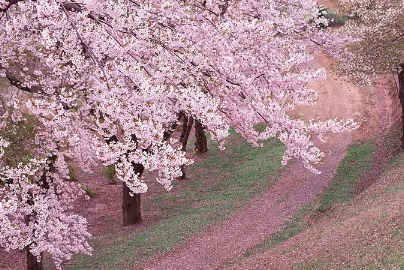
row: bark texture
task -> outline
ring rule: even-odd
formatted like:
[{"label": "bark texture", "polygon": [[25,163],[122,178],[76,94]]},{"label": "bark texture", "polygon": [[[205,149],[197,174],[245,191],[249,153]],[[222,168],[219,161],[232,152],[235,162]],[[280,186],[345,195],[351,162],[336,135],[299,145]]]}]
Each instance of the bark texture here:
[{"label": "bark texture", "polygon": [[41,252],[41,260],[38,262],[36,257],[27,249],[27,270],[44,270],[42,261],[43,255]]},{"label": "bark texture", "polygon": [[[38,261],[36,257],[30,251],[29,247],[30,246],[26,247],[27,261],[27,270],[43,270],[43,253],[40,254],[42,258]],[[46,190],[50,189],[49,181],[48,183],[46,172],[44,172],[41,176],[40,181],[37,183],[40,185]],[[49,167],[48,171],[52,173],[54,173],[56,170],[54,165],[57,159],[57,156],[53,155],[49,158]],[[30,215],[25,216],[25,221],[27,225],[31,222],[35,222],[36,216],[36,212],[34,212]],[[34,204],[33,200],[33,196],[31,192],[30,191],[28,195],[30,198],[28,202],[30,206]]]},{"label": "bark texture", "polygon": [[200,155],[203,154],[208,151],[206,134],[205,133],[203,125],[197,120],[195,120],[195,135],[196,139],[195,144],[195,150],[196,154]]},{"label": "bark texture", "polygon": [[[194,121],[193,117],[192,116],[186,117],[185,115],[184,119],[183,130],[180,136],[180,141],[182,144],[182,150],[186,152],[186,148],[190,133],[191,132]],[[182,174],[181,179],[185,179],[186,177],[185,167],[183,164],[181,167]]]},{"label": "bark texture", "polygon": [[[122,198],[123,223],[123,226],[127,226],[141,222],[141,197],[140,199],[141,194],[131,194],[130,190],[126,184],[127,183],[123,183]],[[132,165],[134,169],[135,173],[138,173],[140,177],[144,170],[143,165],[133,163]],[[118,142],[118,138],[114,135],[107,139],[106,140],[107,143]],[[132,135],[132,139],[135,143],[137,140],[136,135]]]},{"label": "bark texture", "polygon": [[182,150],[185,151],[186,151],[186,148],[190,133],[191,132],[194,121],[194,119],[192,116],[188,116],[190,117],[185,121],[184,122],[184,128],[183,132],[180,137],[180,141],[182,144]]},{"label": "bark texture", "polygon": [[181,118],[182,122],[182,129],[179,140],[182,143],[184,140],[184,138],[187,131],[188,123],[188,116],[184,114],[183,114]]},{"label": "bark texture", "polygon": [[[141,194],[136,194],[136,193],[131,195],[130,190],[127,186],[126,183],[123,183],[123,199],[122,203],[123,217],[123,226],[126,226],[138,223],[142,222],[141,221]],[[143,165],[139,164],[133,164],[134,170],[137,173],[141,176],[144,170],[144,169]]]}]

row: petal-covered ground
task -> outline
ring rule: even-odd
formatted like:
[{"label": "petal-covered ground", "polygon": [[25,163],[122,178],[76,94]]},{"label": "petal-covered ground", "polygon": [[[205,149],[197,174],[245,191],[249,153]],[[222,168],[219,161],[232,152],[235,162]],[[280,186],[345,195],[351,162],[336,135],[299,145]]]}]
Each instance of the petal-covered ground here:
[{"label": "petal-covered ground", "polygon": [[[374,138],[380,132],[388,130],[391,120],[400,115],[391,116],[391,111],[397,111],[392,104],[392,98],[389,91],[380,91],[376,89],[360,89],[329,73],[327,80],[317,82],[312,85],[319,93],[319,99],[314,106],[297,108],[294,113],[299,114],[305,119],[323,119],[336,117],[343,118],[353,118],[361,121],[361,129],[350,134],[345,133],[328,137],[326,143],[317,142],[326,155],[323,162],[318,168],[322,171],[322,175],[315,175],[306,170],[301,164],[295,162],[289,165],[281,175],[278,181],[273,185],[261,196],[223,223],[208,227],[205,231],[192,237],[182,244],[152,261],[136,269],[212,269],[225,267],[231,263],[239,260],[245,251],[259,243],[281,228],[292,217],[293,213],[313,199],[325,188],[337,169],[340,160],[344,157],[347,146],[354,140]],[[134,227],[121,229],[121,212],[120,208],[121,185],[109,185],[101,169],[95,170],[96,174],[90,175],[80,174],[80,181],[91,189],[95,189],[99,194],[90,201],[82,201],[75,210],[88,218],[91,234],[98,236],[106,234],[104,238],[130,234]],[[0,261],[1,269],[25,269],[24,253],[16,252],[7,253],[0,249]],[[136,230],[155,224],[158,214],[152,211],[144,211],[143,224],[135,226]],[[319,66],[329,66],[330,62],[325,56],[317,56],[313,64]],[[244,269],[254,269],[247,261]],[[105,243],[111,242],[109,238]]]},{"label": "petal-covered ground", "polygon": [[[184,244],[146,264],[135,269],[214,269],[221,268],[241,258],[244,252],[262,241],[281,228],[292,216],[295,211],[315,198],[327,185],[345,154],[346,148],[353,140],[373,137],[380,127],[374,121],[378,122],[382,120],[387,130],[389,123],[386,119],[381,119],[377,116],[369,117],[375,113],[390,115],[388,108],[391,101],[388,91],[378,92],[377,96],[372,95],[371,89],[361,89],[346,81],[329,74],[326,80],[317,82],[312,85],[319,93],[319,99],[314,106],[298,108],[295,112],[307,119],[321,119],[337,117],[344,118],[353,118],[361,121],[362,127],[358,130],[351,134],[346,133],[329,136],[325,143],[319,143],[320,147],[327,154],[319,168],[323,172],[319,176],[308,172],[300,163],[292,163],[282,174],[279,180],[262,195],[227,221],[209,228],[205,232],[191,238]],[[314,65],[323,66],[329,66],[330,62],[325,56],[315,56]],[[239,269],[256,269],[254,263],[241,265]],[[268,260],[272,259],[271,255]]]}]

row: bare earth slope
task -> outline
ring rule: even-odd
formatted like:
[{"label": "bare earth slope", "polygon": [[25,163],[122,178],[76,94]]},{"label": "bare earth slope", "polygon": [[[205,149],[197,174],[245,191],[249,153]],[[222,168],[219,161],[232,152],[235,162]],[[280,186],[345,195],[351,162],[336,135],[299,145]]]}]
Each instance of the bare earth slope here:
[{"label": "bare earth slope", "polygon": [[403,251],[404,243],[404,189],[402,177],[404,170],[404,158],[401,154],[400,166],[384,175],[378,182],[363,193],[350,204],[338,207],[333,213],[302,233],[267,251],[252,257],[245,261],[226,269],[238,270],[251,269],[269,269],[273,270],[300,269],[322,269],[327,270],[334,269],[404,269]]},{"label": "bare earth slope", "polygon": [[[351,204],[341,206],[306,231],[269,250],[240,261],[226,269],[269,269],[273,270],[284,269],[404,269],[403,253],[404,219],[404,198],[403,173],[404,155],[399,156],[396,169],[388,171],[379,181],[380,172],[386,167],[387,156],[382,142],[390,129],[397,124],[401,111],[398,105],[398,97],[394,90],[394,84],[385,76],[378,78],[379,85],[367,90],[366,115],[369,119],[357,133],[358,138],[373,138],[375,143],[375,157],[373,169],[364,175],[359,187],[362,192]],[[398,148],[400,146],[394,145],[392,147]]]},{"label": "bare earth slope", "polygon": [[[262,241],[281,228],[297,209],[306,204],[322,191],[336,171],[339,163],[345,154],[346,148],[351,141],[351,134],[343,134],[330,136],[325,143],[319,143],[320,147],[327,154],[319,168],[323,173],[319,175],[315,175],[309,172],[299,163],[292,163],[282,174],[279,180],[260,197],[255,200],[226,222],[208,228],[205,232],[195,236],[188,240],[182,245],[154,260],[135,269],[185,269],[216,269],[240,257],[246,250]],[[363,119],[365,115],[365,96],[364,91],[331,75],[324,81],[316,82],[313,86],[320,94],[318,103],[311,107],[300,108],[294,113],[301,114],[305,119],[318,118],[322,119],[333,117]],[[330,60],[322,56],[318,56],[313,64],[321,66],[328,65]]]}]

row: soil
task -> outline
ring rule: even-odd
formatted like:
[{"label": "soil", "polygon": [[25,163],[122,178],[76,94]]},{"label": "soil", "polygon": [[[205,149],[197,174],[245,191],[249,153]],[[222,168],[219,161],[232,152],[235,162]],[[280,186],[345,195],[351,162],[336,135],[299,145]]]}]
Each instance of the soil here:
[{"label": "soil", "polygon": [[[322,164],[317,167],[323,173],[315,176],[297,162],[291,164],[282,174],[274,186],[269,188],[266,192],[227,221],[217,225],[209,227],[206,231],[191,238],[183,244],[150,262],[139,266],[134,269],[160,269],[164,270],[173,269],[217,269],[222,268],[241,258],[245,251],[268,238],[277,231],[292,217],[293,213],[316,197],[325,188],[337,169],[339,163],[345,155],[347,146],[355,141],[376,138],[376,142],[380,142],[389,129],[394,125],[397,114],[391,113],[397,99],[390,92],[391,87],[379,87],[368,89],[361,89],[342,79],[329,74],[326,80],[315,82],[311,86],[319,92],[319,99],[314,106],[297,108],[294,113],[305,119],[323,119],[336,117],[343,118],[353,118],[361,123],[361,127],[354,132],[330,135],[325,143],[317,142],[320,147],[326,154]],[[376,169],[368,174],[370,176],[379,174],[387,159],[387,152],[376,146]],[[314,66],[330,66],[331,61],[323,56],[317,55],[314,60]],[[243,264],[243,269],[256,269],[253,261],[252,264]],[[372,180],[362,184],[363,188],[371,184]],[[382,130],[382,135],[376,135]]]},{"label": "soil", "polygon": [[402,177],[403,171],[402,167],[393,171],[389,172],[363,193],[354,199],[354,203],[347,205],[342,205],[333,210],[332,214],[319,220],[316,224],[294,237],[260,254],[256,255],[225,269],[239,270],[250,269],[269,269],[273,270],[296,269],[402,269],[402,252],[403,240],[401,232],[404,221],[404,194],[403,190],[386,192],[386,187],[391,187],[395,184],[402,186],[403,182]]},{"label": "soil", "polygon": [[[371,120],[368,125],[363,127],[357,137],[370,139],[367,131],[371,132],[375,126],[379,132],[372,137],[375,143],[375,157],[373,169],[361,177],[362,179],[357,190],[358,195],[351,204],[342,205],[318,220],[316,224],[305,231],[273,248],[232,265],[221,269],[312,269],[366,269],[384,262],[383,267],[387,265],[388,269],[399,269],[393,266],[394,261],[388,261],[384,257],[394,256],[394,251],[387,251],[389,246],[402,247],[402,238],[393,236],[392,232],[401,228],[404,221],[403,211],[404,207],[403,192],[391,193],[385,192],[389,188],[403,185],[402,175],[404,169],[400,168],[381,174],[386,167],[389,157],[400,150],[401,119],[401,111],[394,81],[386,76],[382,76],[377,79],[379,83],[369,90],[369,100],[365,110]],[[400,262],[402,262],[401,251],[398,256]]]},{"label": "soil", "polygon": [[[390,226],[388,218],[385,223],[380,216],[385,212],[393,213],[388,209],[383,209],[390,207],[388,203],[384,205],[376,199],[378,203],[373,210],[368,204],[369,193],[377,189],[382,190],[386,188],[383,184],[383,178],[377,185],[373,185],[386,167],[389,157],[400,150],[401,119],[401,111],[397,92],[391,77],[383,76],[376,79],[377,83],[374,87],[367,89],[363,105],[363,109],[365,122],[358,131],[353,134],[354,141],[373,139],[375,144],[374,154],[375,158],[372,170],[362,176],[356,192],[359,196],[359,201],[364,201],[363,204],[354,205],[353,211],[346,206],[334,213],[330,216],[317,220],[318,224],[306,231],[269,250],[233,264],[224,265],[218,269],[292,269],[292,266],[300,265],[308,260],[321,261],[322,256],[328,256],[327,266],[320,269],[348,269],[352,258],[339,258],[343,256],[349,256],[348,251],[353,246],[357,248],[363,248],[365,241],[367,245],[384,240],[386,233],[382,231]],[[346,262],[348,265],[334,265],[329,255],[334,252],[335,262]],[[402,200],[395,200],[393,204],[401,204]],[[338,223],[340,228],[336,229],[333,225]],[[396,225],[403,220],[394,220]],[[391,141],[389,146],[386,140]],[[377,188],[380,184],[383,188]],[[370,263],[372,258],[368,258]]]},{"label": "soil", "polygon": [[[362,137],[371,136],[367,139],[373,139],[375,145],[374,150],[374,158],[372,170],[362,176],[356,191],[356,195],[364,191],[374,183],[379,177],[382,172],[385,168],[390,157],[398,153],[401,149],[401,144],[400,137],[402,132],[401,113],[401,108],[398,95],[398,90],[392,77],[385,75],[383,76],[379,76],[376,80],[375,86],[370,89],[369,90],[370,99],[366,108],[366,113],[370,119],[368,123],[369,127],[364,127],[363,131],[360,133]],[[366,130],[377,130],[377,132],[373,132],[366,135]]]}]

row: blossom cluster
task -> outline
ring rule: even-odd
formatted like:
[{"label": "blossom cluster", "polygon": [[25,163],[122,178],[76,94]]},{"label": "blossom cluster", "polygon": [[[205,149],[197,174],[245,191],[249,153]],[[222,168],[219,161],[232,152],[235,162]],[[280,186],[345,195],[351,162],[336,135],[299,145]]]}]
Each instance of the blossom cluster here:
[{"label": "blossom cluster", "polygon": [[[16,87],[30,94],[26,107],[40,120],[41,129],[37,135],[40,162],[33,159],[31,163],[14,169],[3,168],[7,184],[1,191],[3,202],[1,209],[5,224],[11,233],[4,230],[0,244],[11,249],[29,247],[32,253],[39,256],[42,251],[49,251],[57,263],[77,252],[89,253],[85,222],[80,216],[68,214],[68,207],[77,194],[76,187],[62,180],[68,178],[66,158],[76,159],[84,169],[90,169],[96,158],[107,164],[115,164],[117,175],[134,193],[147,192],[147,184],[133,169],[133,164],[141,164],[146,170],[157,171],[157,179],[165,188],[170,189],[172,180],[181,175],[181,166],[193,163],[184,154],[176,137],[165,139],[163,135],[177,123],[179,114],[194,116],[222,146],[231,126],[254,146],[271,137],[279,138],[286,146],[284,163],[292,157],[302,160],[312,171],[323,155],[311,140],[311,135],[355,129],[353,123],[335,120],[315,123],[306,123],[289,115],[296,105],[311,105],[316,99],[316,92],[308,87],[308,82],[325,77],[325,69],[313,69],[310,64],[312,58],[307,49],[308,41],[320,35],[318,24],[326,22],[318,17],[318,8],[315,0],[242,0],[234,1],[190,0],[186,1],[166,0],[83,0],[79,2],[63,0],[1,0],[0,6],[0,74]],[[258,131],[255,126],[265,122],[265,131]],[[24,216],[33,219],[26,224]]]}]

